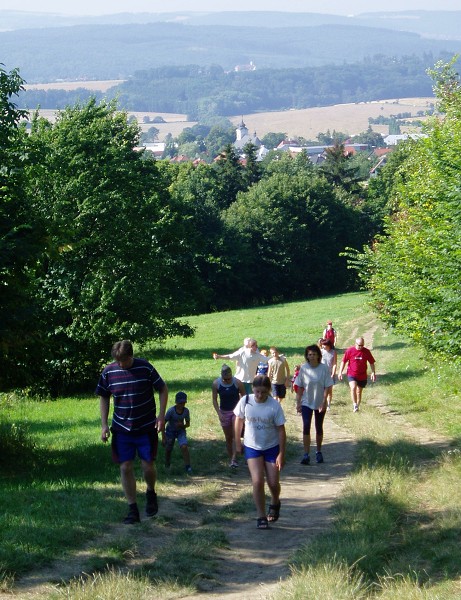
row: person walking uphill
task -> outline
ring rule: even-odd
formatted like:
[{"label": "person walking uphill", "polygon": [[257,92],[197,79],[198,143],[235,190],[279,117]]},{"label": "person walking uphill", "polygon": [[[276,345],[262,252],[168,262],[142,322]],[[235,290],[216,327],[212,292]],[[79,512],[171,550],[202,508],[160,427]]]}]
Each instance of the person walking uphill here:
[{"label": "person walking uphill", "polygon": [[[253,393],[241,398],[234,411],[236,416],[235,423],[235,440],[237,452],[242,451],[241,435],[244,424],[244,451],[251,477],[253,490],[253,497],[257,512],[257,529],[269,529],[269,522],[276,522],[279,517],[281,507],[279,474],[285,463],[286,435],[285,428],[285,417],[282,407],[275,399],[270,396],[271,384],[268,376],[256,376],[253,382]],[[267,514],[265,508],[265,477],[272,497]]]},{"label": "person walking uphill", "polygon": [[327,323],[322,335],[322,339],[331,341],[331,347],[334,349],[337,343],[337,333],[335,329],[333,327],[332,322],[330,319]]},{"label": "person walking uphill", "polygon": [[247,394],[251,393],[252,389],[252,383],[256,373],[259,362],[267,363],[269,359],[259,352],[256,341],[252,338],[244,338],[244,345],[233,353],[219,355],[215,351],[213,354],[213,359],[228,359],[236,361],[236,368],[235,377],[243,382]]},{"label": "person walking uphill", "polygon": [[349,383],[351,397],[354,412],[358,412],[362,397],[362,393],[367,384],[367,363],[370,364],[372,382],[376,381],[375,360],[371,352],[364,345],[364,337],[358,337],[355,342],[355,346],[348,347],[342,359],[338,375],[339,380],[342,380],[343,372],[347,363],[347,375]]},{"label": "person walking uphill", "polygon": [[278,402],[282,402],[286,395],[286,386],[290,379],[290,371],[288,363],[285,357],[281,355],[276,347],[272,346],[270,349],[271,357],[268,363],[269,368],[267,374],[271,382],[272,388],[272,395]]},{"label": "person walking uphill", "polygon": [[322,445],[323,441],[323,426],[327,405],[327,398],[333,382],[329,368],[321,362],[321,352],[318,346],[314,344],[306,347],[304,355],[307,362],[302,364],[295,383],[298,387],[296,394],[296,404],[297,412],[301,414],[303,422],[303,440],[304,454],[300,464],[310,465],[310,451],[311,437],[310,432],[312,419],[314,415],[316,434],[316,463],[323,463]]},{"label": "person walking uphill", "polygon": [[186,430],[190,425],[190,414],[189,409],[185,407],[187,400],[187,394],[181,390],[175,397],[175,405],[168,409],[165,416],[165,429],[162,433],[162,443],[165,447],[165,466],[169,469],[171,462],[171,457],[176,438],[183,457],[185,470],[188,475],[192,475],[192,470]]},{"label": "person walking uphill", "polygon": [[245,391],[243,383],[232,375],[232,370],[228,365],[223,364],[221,370],[221,376],[214,380],[212,386],[212,398],[213,406],[219,418],[222,429],[225,436],[227,453],[229,458],[229,466],[233,469],[238,468],[234,437],[234,427],[235,419],[234,410],[240,398],[245,395]]},{"label": "person walking uphill", "polygon": [[[120,465],[122,487],[130,509],[124,520],[124,524],[133,524],[141,521],[137,503],[136,482],[134,471],[134,461],[137,452],[140,459],[144,477],[147,486],[146,497],[146,514],[149,518],[158,512],[158,502],[155,490],[156,478],[155,462],[158,445],[158,432],[163,430],[165,414],[168,398],[168,387],[155,369],[147,360],[134,357],[132,344],[128,339],[114,343],[111,354],[115,361],[103,368],[95,393],[100,397],[101,429],[101,440],[107,442],[112,432],[112,450],[113,460]],[[113,399],[113,407],[112,424],[110,428],[108,424],[111,395]],[[158,393],[160,406],[158,417],[154,391]]]}]

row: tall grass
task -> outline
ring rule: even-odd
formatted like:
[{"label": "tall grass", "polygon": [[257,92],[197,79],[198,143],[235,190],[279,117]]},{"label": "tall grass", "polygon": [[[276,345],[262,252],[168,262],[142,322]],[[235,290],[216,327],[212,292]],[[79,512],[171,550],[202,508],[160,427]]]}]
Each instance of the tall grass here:
[{"label": "tall grass", "polygon": [[[449,364],[432,365],[411,346],[380,328],[375,332],[373,352],[377,360],[378,383],[366,388],[360,418],[351,412],[347,387],[337,386],[338,411],[343,425],[355,433],[357,441],[356,464],[340,498],[335,502],[333,527],[327,535],[318,537],[297,552],[293,561],[293,576],[278,592],[278,597],[295,598],[313,595],[320,597],[345,598],[454,599],[460,597],[459,572],[461,553],[459,542],[461,531],[461,462],[458,408],[456,401],[456,378]],[[372,406],[371,400],[387,405],[393,412],[384,419],[380,411]],[[449,436],[444,445],[428,443],[437,433]],[[338,578],[344,587],[338,590],[330,583]],[[409,425],[427,427],[425,431],[413,430]]]},{"label": "tall grass", "polygon": [[[21,431],[19,452],[0,473],[1,512],[0,517],[0,585],[4,590],[12,587],[13,579],[58,560],[71,561],[85,548],[84,558],[79,559],[79,571],[91,574],[54,590],[56,597],[117,598],[123,589],[125,598],[147,598],[152,585],[161,586],[163,597],[181,597],[200,587],[200,579],[214,577],[213,549],[226,543],[220,527],[251,508],[250,490],[236,492],[233,503],[220,507],[220,488],[232,476],[225,473],[226,457],[222,432],[211,404],[211,381],[219,374],[221,363],[213,361],[211,352],[225,353],[240,346],[245,336],[255,336],[261,348],[276,344],[292,365],[302,361],[304,347],[320,338],[326,320],[331,318],[338,332],[340,349],[350,344],[357,335],[376,328],[372,349],[377,359],[378,383],[365,389],[363,411],[353,416],[346,384],[335,386],[335,419],[357,437],[357,462],[342,495],[335,502],[333,528],[298,551],[292,562],[293,576],[282,585],[276,596],[284,598],[324,597],[329,598],[457,598],[460,559],[459,540],[461,529],[459,478],[461,474],[458,382],[449,365],[432,364],[405,341],[383,330],[366,308],[364,294],[347,294],[342,296],[254,309],[191,317],[188,321],[197,329],[195,337],[188,339],[175,338],[162,345],[139,348],[137,353],[151,360],[168,383],[171,397],[179,390],[187,391],[192,424],[188,432],[195,478],[185,479],[179,449],[174,450],[171,474],[164,472],[162,448],[158,459],[160,515],[153,523],[147,521],[123,534],[106,535],[123,517],[126,509],[117,468],[111,464],[109,448],[101,443],[98,400],[91,393],[50,402],[13,401],[10,397],[0,404],[0,426]],[[451,436],[447,451],[417,443],[401,426],[386,419],[366,400],[376,398],[402,415],[406,421]],[[163,547],[138,569],[130,569],[130,558],[136,555],[138,536],[152,536],[155,526],[155,536],[161,536]],[[171,529],[176,509],[189,514],[193,527],[176,536]],[[195,558],[179,575],[167,566],[174,561],[175,552]]]}]

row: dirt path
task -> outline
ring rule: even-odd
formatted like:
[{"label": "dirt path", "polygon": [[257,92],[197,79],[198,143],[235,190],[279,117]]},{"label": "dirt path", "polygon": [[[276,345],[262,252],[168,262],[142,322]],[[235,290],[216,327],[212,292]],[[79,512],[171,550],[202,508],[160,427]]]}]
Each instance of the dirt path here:
[{"label": "dirt path", "polygon": [[[219,552],[221,564],[215,581],[211,582],[207,590],[189,597],[184,600],[223,599],[256,600],[268,598],[275,590],[277,583],[289,575],[288,561],[293,552],[330,524],[332,503],[341,490],[342,485],[352,465],[354,456],[354,441],[334,423],[334,418],[327,418],[325,424],[324,464],[305,466],[298,464],[302,455],[300,442],[299,458],[290,461],[282,473],[281,479],[282,491],[281,497],[282,507],[280,519],[269,531],[256,530],[254,518],[245,515],[225,529],[229,542],[229,548]],[[288,419],[297,419],[295,410],[286,410]]]},{"label": "dirt path", "polygon": [[[353,437],[335,421],[335,406],[325,419],[324,464],[304,466],[299,463],[302,452],[301,435],[301,419],[295,412],[293,397],[288,397],[284,406],[287,418],[287,428],[293,440],[290,445],[300,451],[289,457],[281,476],[282,494],[282,507],[280,519],[269,531],[256,530],[253,507],[230,521],[225,521],[222,526],[228,541],[228,547],[213,552],[218,565],[214,579],[200,579],[198,583],[199,591],[183,600],[266,600],[274,594],[279,582],[289,576],[289,560],[295,551],[328,527],[332,520],[331,509],[354,462],[355,444]],[[129,532],[136,544],[137,554],[127,561],[126,568],[131,569],[150,564],[162,546],[172,541],[174,535],[183,529],[203,527],[204,510],[216,510],[232,503],[243,493],[251,490],[250,479],[246,466],[242,465],[237,473],[223,475],[220,481],[221,492],[217,506],[204,507],[196,513],[189,511],[178,496],[162,498],[159,515],[175,514],[174,522],[161,526],[154,520],[145,523],[142,529],[134,529]],[[67,580],[83,572],[87,553],[83,550],[71,561],[57,562],[49,568],[32,573],[19,581],[13,592],[14,596],[23,599],[46,598],[54,582]],[[432,443],[442,449],[447,447],[447,440],[426,430],[410,427],[403,417],[387,407],[378,386],[367,398],[367,403],[375,407],[400,431],[405,427],[405,435],[414,439],[418,443]],[[208,481],[198,476],[183,488],[184,498],[190,498],[194,488]],[[366,345],[372,349],[376,326],[371,321],[364,335]],[[126,526],[117,525],[104,535],[109,539],[126,534]],[[11,598],[12,594],[4,595],[0,594],[0,598]],[[358,332],[352,331],[351,340]]]},{"label": "dirt path", "polygon": [[[354,456],[354,440],[334,423],[334,408],[325,422],[324,464],[300,465],[301,449],[301,419],[296,413],[293,400],[287,398],[285,411],[292,428],[299,429],[299,455],[289,460],[281,475],[282,493],[282,507],[280,519],[269,531],[257,531],[253,508],[223,526],[229,543],[227,548],[214,552],[219,565],[215,580],[202,579],[199,583],[200,592],[186,598],[196,600],[220,598],[246,600],[267,599],[275,589],[278,582],[289,575],[288,562],[293,552],[329,525],[331,518],[331,507],[352,465]],[[175,514],[175,521],[167,527],[157,527],[155,520],[145,521],[145,531],[130,529],[129,535],[135,536],[137,552],[126,568],[136,568],[149,563],[161,547],[182,529],[200,527],[202,515],[188,511],[181,506],[180,499],[162,498],[160,514]],[[69,580],[83,572],[91,548],[87,551],[83,550],[71,560],[57,561],[50,567],[32,572],[17,582],[12,594],[0,594],[0,598],[12,598],[31,599],[46,598],[57,582]],[[239,493],[251,490],[250,479],[246,466],[242,465],[237,473],[230,479],[223,479],[219,506],[231,504]],[[117,525],[104,535],[108,539],[126,535],[126,526]],[[202,480],[194,477],[192,481],[199,486]],[[99,545],[104,545],[104,540],[99,538]]]}]

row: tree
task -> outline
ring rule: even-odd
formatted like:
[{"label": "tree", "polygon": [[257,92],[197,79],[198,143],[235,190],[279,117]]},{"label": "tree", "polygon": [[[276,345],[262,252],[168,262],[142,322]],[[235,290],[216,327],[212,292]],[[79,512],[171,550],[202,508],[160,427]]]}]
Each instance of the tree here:
[{"label": "tree", "polygon": [[39,345],[41,335],[37,323],[37,306],[34,300],[34,274],[37,261],[45,246],[45,238],[43,224],[34,212],[25,192],[26,185],[24,170],[29,161],[27,136],[24,128],[19,122],[27,116],[26,111],[19,110],[13,100],[23,89],[23,81],[17,69],[8,72],[0,67],[0,288],[0,360],[2,364],[0,383],[2,387],[8,384],[26,384],[27,367],[25,363],[35,344]]},{"label": "tree", "polygon": [[141,141],[145,143],[148,142],[154,142],[158,139],[159,129],[155,127],[150,127],[147,132],[141,134]]},{"label": "tree", "polygon": [[229,207],[235,200],[238,192],[245,189],[245,183],[243,175],[243,168],[239,158],[232,144],[228,144],[220,154],[219,158],[214,162],[213,167],[218,177],[219,185],[219,194],[218,201],[222,209]]},{"label": "tree", "polygon": [[278,132],[269,132],[260,140],[266,148],[271,149],[275,149],[282,141],[286,139],[287,135],[286,133]]},{"label": "tree", "polygon": [[359,235],[355,209],[347,206],[337,197],[335,189],[322,177],[315,174],[312,165],[307,165],[303,159],[292,159],[287,156],[272,165],[265,178],[244,193],[240,193],[236,202],[226,211],[225,220],[228,227],[235,231],[233,253],[230,258],[238,265],[238,271],[242,284],[239,289],[239,301],[241,305],[310,297],[346,289],[350,278],[347,273],[345,260],[338,254]]},{"label": "tree", "polygon": [[232,144],[235,140],[235,128],[231,125],[225,125],[217,124],[212,126],[208,134],[205,138],[205,142],[209,155],[213,158],[219,155],[219,154],[228,144]]},{"label": "tree", "polygon": [[378,148],[385,147],[384,137],[379,133],[373,131],[369,124],[367,131],[353,137],[352,139],[354,143],[358,143],[367,144],[369,148]]},{"label": "tree", "polygon": [[[195,167],[189,162],[178,166],[168,184],[176,210],[187,230],[183,248],[188,270],[197,276],[197,282],[193,290],[198,309],[203,312],[231,307],[235,296],[233,290],[238,289],[238,271],[231,262],[232,250],[235,239],[227,232],[219,202],[220,192],[220,184],[218,172],[213,166],[201,164]],[[165,165],[160,165],[161,169],[166,169]]]},{"label": "tree", "polygon": [[373,305],[384,321],[434,355],[461,362],[461,306],[459,294],[459,274],[461,270],[461,213],[460,209],[461,135],[461,84],[452,64],[439,63],[431,73],[435,80],[435,92],[446,117],[442,119],[434,119],[429,127],[427,139],[421,139],[408,146],[406,158],[399,167],[392,186],[388,184],[389,202],[394,210],[386,225],[385,235],[379,236],[371,249],[366,248],[358,258],[367,275],[365,280],[371,291]]},{"label": "tree", "polygon": [[320,169],[328,181],[333,185],[341,188],[350,193],[358,194],[361,190],[359,182],[364,179],[359,173],[359,167],[353,163],[353,155],[347,152],[343,143],[335,143],[333,147],[325,149],[325,161],[321,164]]},{"label": "tree", "polygon": [[243,150],[245,158],[245,168],[243,173],[243,177],[245,184],[246,189],[261,179],[262,174],[262,170],[260,165],[257,159],[257,148],[251,141],[244,146]]},{"label": "tree", "polygon": [[60,114],[55,124],[36,117],[29,137],[35,162],[28,170],[29,192],[34,199],[34,207],[47,221],[51,249],[40,265],[38,276],[38,295],[43,311],[43,322],[47,329],[48,343],[41,355],[42,381],[56,393],[70,383],[94,376],[115,339],[131,338],[140,343],[178,333],[191,333],[188,328],[181,325],[174,317],[191,308],[176,291],[184,282],[178,251],[181,245],[181,230],[169,205],[169,197],[162,188],[155,161],[143,159],[142,154],[134,150],[139,136],[138,127],[127,123],[126,114],[117,112],[115,104],[97,103],[92,99],[87,105],[69,108]]}]

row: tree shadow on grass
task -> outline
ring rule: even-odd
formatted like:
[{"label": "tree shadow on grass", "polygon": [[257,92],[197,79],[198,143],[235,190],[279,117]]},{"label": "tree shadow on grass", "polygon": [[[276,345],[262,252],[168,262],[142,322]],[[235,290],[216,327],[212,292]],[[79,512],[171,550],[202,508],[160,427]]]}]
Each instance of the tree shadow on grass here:
[{"label": "tree shadow on grass", "polygon": [[[176,348],[161,348],[138,353],[140,356],[149,360],[155,365],[155,360],[170,360],[174,359],[181,360],[202,360],[209,359],[213,360],[213,353],[224,354],[231,354],[239,348],[225,348],[217,346],[212,348],[191,348],[187,349],[175,347]],[[307,345],[318,343],[318,338],[308,341],[305,345],[297,347],[277,346],[282,354],[289,356],[297,355],[299,354],[303,355]],[[231,365],[234,361],[231,359],[217,359],[218,366],[223,362],[230,361]],[[275,343],[270,342],[269,343],[260,345],[260,349],[265,348],[267,349]]]},{"label": "tree shadow on grass", "polygon": [[373,351],[391,351],[400,350],[404,348],[408,348],[412,346],[413,344],[406,342],[401,341],[397,341],[390,344],[373,346]]},{"label": "tree shadow on grass", "polygon": [[312,567],[331,564],[331,557],[335,556],[338,562],[344,562],[357,573],[362,574],[368,584],[379,585],[379,577],[384,578],[397,572],[412,580],[416,576],[420,585],[431,581],[458,580],[461,557],[459,539],[461,535],[461,519],[454,517],[452,509],[418,503],[419,508],[415,509],[413,498],[408,502],[397,500],[393,485],[395,477],[416,477],[415,467],[424,464],[425,473],[441,468],[438,460],[446,448],[434,446],[427,447],[404,440],[397,440],[389,444],[380,444],[370,439],[358,442],[357,459],[354,471],[360,474],[364,467],[372,472],[378,470],[378,475],[370,478],[366,485],[359,480],[356,491],[351,485],[345,494],[338,499],[335,506],[336,519],[328,536],[318,536],[297,552],[294,562],[297,567],[307,566]]},{"label": "tree shadow on grass", "polygon": [[419,378],[425,373],[425,369],[413,369],[394,371],[382,374],[379,373],[379,368],[377,368],[378,379],[377,381],[385,385],[393,385],[401,382],[408,381]]}]

